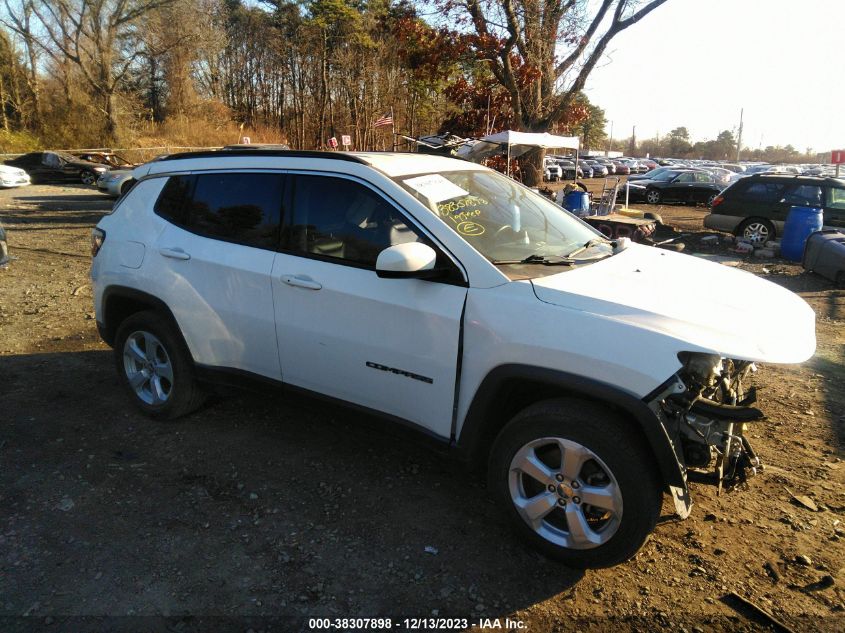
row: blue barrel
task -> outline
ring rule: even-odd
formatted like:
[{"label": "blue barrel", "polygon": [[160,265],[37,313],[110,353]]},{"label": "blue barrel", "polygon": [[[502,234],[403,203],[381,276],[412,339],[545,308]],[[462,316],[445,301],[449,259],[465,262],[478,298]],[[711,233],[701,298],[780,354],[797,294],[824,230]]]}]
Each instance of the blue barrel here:
[{"label": "blue barrel", "polygon": [[786,259],[797,262],[802,260],[805,243],[811,234],[822,229],[823,223],[823,209],[815,207],[792,206],[786,220],[781,243],[781,255]]},{"label": "blue barrel", "polygon": [[565,195],[564,206],[567,210],[580,217],[589,215],[590,211],[590,200],[588,192],[578,191],[573,191]]}]

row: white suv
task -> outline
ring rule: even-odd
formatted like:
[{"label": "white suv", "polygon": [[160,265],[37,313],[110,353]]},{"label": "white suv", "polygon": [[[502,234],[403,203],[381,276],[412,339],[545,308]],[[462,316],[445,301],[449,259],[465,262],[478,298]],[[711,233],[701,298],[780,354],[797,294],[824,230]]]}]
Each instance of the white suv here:
[{"label": "white suv", "polygon": [[486,465],[490,490],[519,531],[544,553],[575,566],[607,566],[633,556],[655,525],[665,490],[682,517],[690,512],[686,469],[715,468],[719,485],[734,483],[759,463],[744,435],[745,425],[761,416],[747,382],[755,361],[797,363],[813,355],[814,313],[801,299],[780,287],[740,271],[680,254],[606,238],[561,208],[503,175],[469,162],[423,155],[238,150],[177,155],[134,169],[135,186],[94,229],[92,273],[97,321],[103,339],[114,347],[117,370],[135,404],[153,417],[174,418],[199,408],[208,384],[245,378],[283,384],[352,404],[437,439],[471,464]]}]

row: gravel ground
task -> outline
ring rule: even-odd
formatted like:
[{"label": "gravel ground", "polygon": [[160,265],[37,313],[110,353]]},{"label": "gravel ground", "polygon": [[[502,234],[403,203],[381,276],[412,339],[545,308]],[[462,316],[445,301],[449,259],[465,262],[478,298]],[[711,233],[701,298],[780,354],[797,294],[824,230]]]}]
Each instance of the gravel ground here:
[{"label": "gravel ground", "polygon": [[[667,504],[656,532],[635,559],[611,569],[578,572],[543,559],[518,542],[489,500],[483,484],[451,461],[361,415],[295,395],[236,392],[222,395],[201,411],[177,423],[152,422],[136,412],[119,389],[110,350],[96,336],[89,278],[89,232],[111,201],[84,186],[34,186],[0,193],[0,214],[14,259],[0,278],[0,630],[310,631],[308,618],[391,618],[398,630],[414,630],[407,618],[455,617],[457,628],[518,621],[526,631],[676,630],[681,631],[769,630],[771,622],[735,597],[750,601],[793,631],[845,631],[845,332],[845,292],[783,260],[744,260],[725,244],[702,243],[704,207],[639,207],[660,213],[669,229],[684,232],[685,249],[736,258],[737,265],[800,293],[817,311],[818,354],[802,366],[763,366],[756,381],[766,418],[750,435],[767,468],[743,489],[718,496],[711,485],[692,483],[695,505],[688,521],[675,521]],[[795,501],[791,495],[806,496],[817,512]]]}]

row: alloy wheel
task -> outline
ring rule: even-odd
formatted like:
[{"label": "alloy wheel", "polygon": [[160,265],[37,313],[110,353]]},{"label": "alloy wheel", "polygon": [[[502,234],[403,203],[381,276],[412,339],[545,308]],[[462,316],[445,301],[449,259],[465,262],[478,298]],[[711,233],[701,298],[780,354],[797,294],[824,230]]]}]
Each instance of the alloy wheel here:
[{"label": "alloy wheel", "polygon": [[529,442],[517,451],[511,461],[508,481],[511,500],[520,516],[539,536],[556,545],[571,549],[591,549],[607,543],[617,531],[621,523],[623,508],[621,491],[616,478],[604,462],[588,448],[574,441],[556,437],[544,437]]},{"label": "alloy wheel", "polygon": [[743,237],[755,244],[763,244],[770,239],[770,234],[768,226],[761,222],[752,222],[746,226],[743,232]]},{"label": "alloy wheel", "polygon": [[148,405],[157,406],[165,404],[170,397],[173,387],[173,367],[167,351],[159,339],[148,331],[135,331],[128,336],[123,348],[123,365],[130,388],[134,391],[138,398]]}]

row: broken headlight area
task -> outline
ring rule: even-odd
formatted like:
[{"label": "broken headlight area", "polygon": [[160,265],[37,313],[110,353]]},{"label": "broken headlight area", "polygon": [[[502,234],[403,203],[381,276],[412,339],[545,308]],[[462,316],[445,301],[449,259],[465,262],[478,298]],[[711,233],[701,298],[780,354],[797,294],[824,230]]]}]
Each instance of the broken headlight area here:
[{"label": "broken headlight area", "polygon": [[683,353],[678,355],[683,366],[669,392],[658,398],[660,409],[672,428],[686,467],[703,471],[711,469],[720,490],[743,482],[763,466],[746,437],[748,425],[763,418],[763,412],[752,406],[756,401],[756,389],[748,384],[756,368],[753,362],[728,359],[715,355],[696,353]]}]

